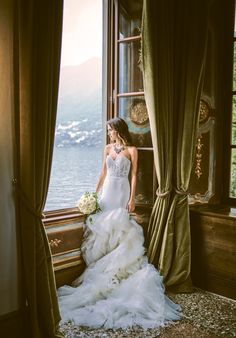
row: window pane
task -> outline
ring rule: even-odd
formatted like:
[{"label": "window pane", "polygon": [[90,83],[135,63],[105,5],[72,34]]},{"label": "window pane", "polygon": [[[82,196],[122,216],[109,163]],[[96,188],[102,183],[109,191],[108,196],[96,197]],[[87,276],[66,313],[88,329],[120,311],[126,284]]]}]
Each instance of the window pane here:
[{"label": "window pane", "polygon": [[94,148],[67,146],[69,147],[55,147],[54,149],[52,173],[51,174],[50,186],[45,210],[53,210],[62,209],[70,207],[74,207],[77,201],[84,191],[95,191],[96,184],[101,166],[102,151],[96,147]]},{"label": "window pane", "polygon": [[236,145],[236,95],[233,96],[232,109],[232,134],[231,132],[232,138],[231,136],[231,141],[233,145]]},{"label": "window pane", "polygon": [[119,93],[134,92],[143,91],[143,86],[142,73],[139,64],[140,41],[136,41],[128,43],[120,43],[119,46]]},{"label": "window pane", "polygon": [[139,150],[138,157],[138,164],[137,183],[135,200],[136,204],[153,204],[153,169],[154,171],[153,164],[153,152],[151,151],[145,151]]},{"label": "window pane", "polygon": [[234,48],[233,63],[233,89],[235,92],[236,88],[236,42],[234,42]]},{"label": "window pane", "polygon": [[127,123],[134,143],[137,147],[152,147],[150,128],[148,114],[145,101],[143,96],[138,97],[131,97],[119,98],[118,103],[118,112],[120,117],[124,119]]},{"label": "window pane", "polygon": [[53,210],[75,207],[77,201],[82,194],[86,191],[95,191],[95,187],[101,166],[103,141],[102,124],[102,11],[102,0],[84,1],[64,0],[62,51],[56,128],[53,158],[49,189],[45,210]]},{"label": "window pane", "polygon": [[235,16],[234,29],[234,37],[236,37],[236,0],[235,2]]},{"label": "window pane", "polygon": [[231,152],[231,173],[230,190],[230,197],[236,198],[236,149],[232,149]]},{"label": "window pane", "polygon": [[141,22],[142,12],[142,2],[144,1],[136,0],[137,1],[129,0],[122,0],[124,1],[120,1],[119,24],[119,39],[122,39],[127,37],[140,35]]}]

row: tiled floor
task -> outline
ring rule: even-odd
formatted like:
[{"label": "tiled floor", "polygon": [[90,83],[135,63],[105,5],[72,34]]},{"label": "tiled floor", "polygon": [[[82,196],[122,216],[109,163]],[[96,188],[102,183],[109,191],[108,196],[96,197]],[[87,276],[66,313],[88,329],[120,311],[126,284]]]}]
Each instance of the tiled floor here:
[{"label": "tiled floor", "polygon": [[61,326],[61,330],[64,334],[66,338],[118,338],[125,337],[146,338],[144,337],[153,338],[157,337],[164,338],[181,338],[185,337],[204,338],[231,337],[236,337],[236,301],[235,301],[206,292],[199,289],[194,289],[194,292],[190,294],[180,294],[173,296],[169,295],[173,300],[181,305],[183,312],[183,318],[182,320],[162,329],[143,330],[138,328],[125,330],[104,330],[102,329],[92,330],[75,326],[71,323],[67,323]]}]

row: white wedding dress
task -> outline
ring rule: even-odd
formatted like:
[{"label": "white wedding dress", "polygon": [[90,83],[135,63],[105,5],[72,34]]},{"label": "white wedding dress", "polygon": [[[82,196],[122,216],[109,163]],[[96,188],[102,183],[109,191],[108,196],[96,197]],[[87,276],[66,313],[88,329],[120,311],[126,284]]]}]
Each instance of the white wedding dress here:
[{"label": "white wedding dress", "polygon": [[76,287],[64,286],[58,289],[59,303],[62,321],[72,320],[74,324],[96,328],[102,327],[107,328],[124,328],[140,326],[145,329],[163,326],[169,321],[180,319],[180,307],[174,303],[165,295],[161,277],[153,265],[149,264],[145,255],[143,231],[141,227],[130,217],[126,208],[130,194],[130,187],[128,178],[131,162],[127,157],[119,154],[114,160],[110,154],[106,160],[107,170],[100,201],[101,212],[88,217],[85,228],[85,235],[81,250],[87,267],[84,273],[75,281]]}]

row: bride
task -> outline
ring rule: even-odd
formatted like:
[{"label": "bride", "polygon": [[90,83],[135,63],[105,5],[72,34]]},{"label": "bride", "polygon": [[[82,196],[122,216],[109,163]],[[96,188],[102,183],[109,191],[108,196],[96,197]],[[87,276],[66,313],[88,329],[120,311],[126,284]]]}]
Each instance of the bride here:
[{"label": "bride", "polygon": [[[87,267],[84,273],[73,283],[73,287],[69,286],[64,286],[58,289],[59,303],[62,321],[72,320],[74,324],[96,328],[126,328],[139,326],[145,329],[162,326],[170,321],[180,319],[180,307],[171,301],[165,294],[161,276],[153,265],[149,264],[145,254],[143,230],[128,214],[133,211],[135,207],[134,199],[135,195],[137,164],[138,155],[137,150],[131,143],[131,139],[127,125],[123,119],[115,118],[107,122],[108,132],[111,143],[106,146],[104,152],[104,159],[101,174],[96,189],[97,193],[102,187],[102,191],[99,203],[102,211],[88,217],[86,221],[84,239],[81,249]],[[129,183],[129,172],[131,183]]]}]

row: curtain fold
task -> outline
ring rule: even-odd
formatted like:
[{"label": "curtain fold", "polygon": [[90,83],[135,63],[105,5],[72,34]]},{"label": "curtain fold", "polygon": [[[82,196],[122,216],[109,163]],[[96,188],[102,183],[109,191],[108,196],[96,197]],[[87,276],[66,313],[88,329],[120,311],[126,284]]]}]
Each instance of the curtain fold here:
[{"label": "curtain fold", "polygon": [[[170,0],[162,1],[144,2],[143,13],[142,40],[142,62],[144,78],[144,88],[147,107],[149,114],[150,125],[154,152],[154,159],[159,187],[157,193],[157,197],[154,206],[149,225],[146,238],[146,247],[148,243],[148,255],[152,263],[157,255],[161,253],[161,244],[165,227],[172,187],[172,173],[173,159],[172,155],[173,141],[173,135],[170,131],[173,127],[172,111],[173,97],[173,41],[173,11],[170,5]],[[153,13],[158,13],[156,20],[149,20]],[[157,107],[164,113],[162,114],[155,114]],[[166,39],[157,39],[159,34]],[[158,95],[161,91],[162,95]]]},{"label": "curtain fold", "polygon": [[27,305],[30,315],[32,334],[34,338],[64,337],[58,331],[58,326],[60,319],[51,254],[44,227],[41,220],[46,199],[49,182],[53,149],[56,118],[61,46],[62,26],[63,0],[46,1],[16,0],[16,8],[14,57],[15,61],[15,99],[16,105],[15,114],[16,147],[17,169],[15,187],[19,203],[19,224],[21,236],[21,246],[23,265],[23,276]]},{"label": "curtain fold", "polygon": [[199,107],[202,84],[205,54],[205,49],[207,38],[207,21],[209,1],[197,0],[190,1],[184,0],[177,2],[170,0],[144,0],[142,28],[142,52],[143,74],[145,97],[149,114],[154,152],[155,164],[159,186],[148,229],[147,240],[148,258],[157,267],[164,278],[165,286],[176,291],[191,291],[190,271],[191,267],[191,251],[189,213],[187,193],[194,156]]}]

